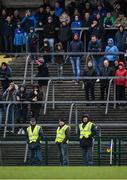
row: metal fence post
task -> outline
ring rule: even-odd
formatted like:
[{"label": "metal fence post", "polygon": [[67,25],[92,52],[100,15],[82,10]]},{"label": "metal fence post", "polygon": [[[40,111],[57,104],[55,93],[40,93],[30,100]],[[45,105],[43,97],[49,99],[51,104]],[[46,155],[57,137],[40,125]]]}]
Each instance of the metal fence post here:
[{"label": "metal fence post", "polygon": [[113,139],[114,143],[114,165],[118,164],[117,163],[117,142],[116,138]]},{"label": "metal fence post", "polygon": [[45,165],[48,165],[48,141],[46,137],[45,142]]},{"label": "metal fence post", "polygon": [[120,167],[121,163],[121,139],[119,137],[119,142],[118,151],[119,149],[118,156],[118,162]]},{"label": "metal fence post", "polygon": [[101,137],[98,137],[98,166],[102,165],[101,164],[101,142],[100,144],[101,140],[100,142]]}]

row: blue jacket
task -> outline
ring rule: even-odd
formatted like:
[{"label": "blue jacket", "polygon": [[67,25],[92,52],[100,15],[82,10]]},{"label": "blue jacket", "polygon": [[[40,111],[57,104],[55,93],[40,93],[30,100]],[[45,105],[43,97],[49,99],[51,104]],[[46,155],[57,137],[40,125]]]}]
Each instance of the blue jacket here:
[{"label": "blue jacket", "polygon": [[60,7],[56,7],[55,10],[55,15],[58,17],[60,17],[61,13],[62,15],[63,9]]},{"label": "blue jacket", "polygon": [[[81,40],[77,40],[76,42],[76,40],[72,40],[70,43],[68,50],[70,52],[83,52],[83,42]],[[71,57],[78,57],[75,55],[71,55]],[[80,57],[80,55],[77,56]]]},{"label": "blue jacket", "polygon": [[[71,28],[81,28],[82,26],[82,22],[80,21],[73,21],[71,24]],[[72,30],[73,33],[80,33],[80,30]]]},{"label": "blue jacket", "polygon": [[23,29],[24,27],[25,32],[29,32],[30,28],[32,27],[36,27],[37,26],[37,22],[36,18],[32,15],[33,16],[27,16],[26,18],[26,16],[22,19],[21,23],[23,24]]},{"label": "blue jacket", "polygon": [[[108,40],[108,44],[105,49],[105,52],[112,53],[116,53],[120,51],[118,49],[117,46],[114,45],[114,42],[112,38],[109,38]],[[105,55],[105,59],[109,61],[114,61],[119,59],[119,56],[118,55],[114,55],[110,54],[112,55]]]},{"label": "blue jacket", "polygon": [[14,39],[14,45],[17,46],[24,46],[22,45],[26,44],[26,34],[23,29],[20,30],[18,29],[15,30]]}]

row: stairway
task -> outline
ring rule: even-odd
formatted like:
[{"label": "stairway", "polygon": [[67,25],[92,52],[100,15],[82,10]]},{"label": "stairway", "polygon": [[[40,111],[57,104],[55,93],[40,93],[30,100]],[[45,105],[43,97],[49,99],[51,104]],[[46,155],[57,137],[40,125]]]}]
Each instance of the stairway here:
[{"label": "stairway", "polygon": [[[78,122],[80,123],[82,115],[85,113],[90,115],[91,119],[97,124],[116,123],[126,123],[127,116],[126,111],[127,111],[127,107],[125,106],[121,109],[114,110],[111,105],[109,109],[109,113],[105,116],[105,107],[100,106],[95,104],[95,105],[86,106],[86,104],[77,104],[78,114]],[[65,80],[59,82],[57,81],[54,82],[55,88],[55,101],[85,101],[85,94],[82,88],[82,83],[75,85],[72,81],[68,80],[64,81]],[[38,123],[45,124],[58,124],[59,117],[64,117],[67,123],[68,123],[69,114],[70,110],[70,104],[63,104],[59,103],[55,104],[55,108],[53,111],[51,103],[47,105],[47,112],[45,116],[43,113],[43,106],[40,114],[40,119]],[[22,144],[16,144],[5,144],[1,146],[2,162],[3,165],[23,165],[23,159],[25,146]],[[13,59],[10,64],[13,70],[13,76],[23,77],[24,73],[25,65],[25,57],[23,56],[17,59]],[[76,141],[76,144],[70,144],[70,165],[81,165],[82,161],[81,150]],[[101,130],[102,136],[105,137],[120,136],[126,136],[127,127],[118,128],[108,127],[102,127]],[[57,152],[55,144],[49,144],[48,151],[49,161],[49,165],[57,165],[59,164],[56,152]],[[6,140],[2,138],[2,133],[0,136],[0,140],[8,141],[12,142],[13,141],[17,141],[21,142],[25,140],[25,137],[17,135],[18,128],[16,129],[15,134],[7,134]],[[56,127],[43,127],[44,132],[45,136],[54,138],[55,136]],[[72,77],[72,71],[70,62],[67,62],[64,66],[64,76]],[[54,77],[57,76],[57,69],[55,64],[49,64],[50,76]],[[102,164],[106,166],[109,162],[109,155],[107,154],[102,156]],[[100,96],[100,92],[99,83],[96,83],[96,89],[95,87],[96,95],[96,100],[98,101]],[[97,150],[97,146],[95,144],[94,161],[96,165],[98,163]],[[26,80],[26,84],[28,91],[31,87],[30,80]],[[71,132],[71,137],[77,137],[73,126]],[[49,96],[48,101],[52,100],[52,89],[50,86]],[[27,77],[31,75],[31,66],[29,62]],[[123,165],[127,164],[125,156],[122,156],[122,163]],[[75,117],[73,111],[72,118],[72,124],[75,124]],[[23,80],[15,80],[15,83],[22,84]],[[34,74],[38,73],[37,72],[37,68],[34,64]],[[123,143],[122,148],[125,152],[126,146],[127,145]],[[104,144],[102,148],[105,151],[107,145]],[[84,62],[82,62],[81,67],[81,72],[84,66]],[[27,122],[29,124],[29,117]],[[5,153],[7,154],[5,157]],[[44,153],[44,146],[43,151]]]}]

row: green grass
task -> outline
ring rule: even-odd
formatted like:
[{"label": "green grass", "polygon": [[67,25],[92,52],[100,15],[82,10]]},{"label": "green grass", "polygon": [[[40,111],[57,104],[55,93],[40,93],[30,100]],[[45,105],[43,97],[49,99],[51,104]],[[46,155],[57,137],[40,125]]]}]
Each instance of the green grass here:
[{"label": "green grass", "polygon": [[41,166],[43,167],[0,167],[0,179],[42,179],[127,179],[127,169],[126,165],[125,167],[45,167]]}]

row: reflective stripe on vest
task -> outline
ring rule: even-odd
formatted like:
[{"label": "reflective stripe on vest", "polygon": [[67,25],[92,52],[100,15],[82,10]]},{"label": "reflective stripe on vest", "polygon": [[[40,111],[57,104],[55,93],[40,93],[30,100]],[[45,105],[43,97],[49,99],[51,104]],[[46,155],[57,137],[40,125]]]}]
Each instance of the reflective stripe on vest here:
[{"label": "reflective stripe on vest", "polygon": [[36,142],[38,138],[39,134],[39,131],[41,127],[37,125],[36,125],[33,131],[34,132],[32,132],[31,126],[27,128],[28,135],[29,139],[29,143]]},{"label": "reflective stripe on vest", "polygon": [[[64,125],[62,128],[58,127],[56,133],[56,137],[55,142],[61,143],[61,141],[62,143],[65,138],[65,132],[66,130],[69,126],[68,125]],[[69,143],[69,140],[67,140],[67,143]]]},{"label": "reflective stripe on vest", "polygon": [[80,139],[84,138],[82,137],[88,138],[91,133],[91,128],[93,124],[94,123],[88,122],[83,129],[83,124],[82,122],[79,126],[80,134]]}]

